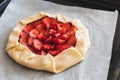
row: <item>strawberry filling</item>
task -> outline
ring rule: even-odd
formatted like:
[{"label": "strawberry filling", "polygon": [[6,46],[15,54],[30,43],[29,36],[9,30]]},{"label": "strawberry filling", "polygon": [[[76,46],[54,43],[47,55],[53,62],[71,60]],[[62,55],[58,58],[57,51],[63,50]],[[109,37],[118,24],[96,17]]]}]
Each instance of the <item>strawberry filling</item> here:
[{"label": "strawberry filling", "polygon": [[75,31],[76,33],[76,27],[74,26],[69,22],[63,23],[59,21],[55,18],[49,17],[47,16],[43,18],[31,23],[27,24],[24,28],[22,32],[20,32],[19,39],[18,41],[23,45],[27,46],[33,53],[41,55],[52,54],[50,55],[55,56],[57,55],[64,50],[73,46],[75,46],[76,42]]}]

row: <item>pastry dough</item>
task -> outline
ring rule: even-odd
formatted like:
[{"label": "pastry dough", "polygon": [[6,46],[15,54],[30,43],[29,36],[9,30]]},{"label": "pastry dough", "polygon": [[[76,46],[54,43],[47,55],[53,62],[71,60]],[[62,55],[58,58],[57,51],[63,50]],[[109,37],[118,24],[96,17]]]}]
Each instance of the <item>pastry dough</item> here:
[{"label": "pastry dough", "polygon": [[[84,59],[87,51],[90,45],[90,43],[88,29],[83,26],[80,21],[81,20],[75,19],[71,19],[64,16],[58,15],[53,15],[42,12],[36,15],[32,16],[31,16],[25,19],[18,22],[18,23],[12,31],[9,36],[8,41],[6,48],[6,50],[9,56],[13,59],[18,63],[27,67],[37,70],[44,70],[52,72],[57,73],[61,72],[70,67],[78,63]],[[65,22],[71,22],[72,24],[73,25],[77,27],[77,30],[75,34],[76,38],[76,43],[75,47],[71,47],[67,49],[66,49],[57,55],[58,56],[53,57],[53,56],[49,54],[45,55],[38,55],[34,54],[31,50],[28,49],[28,47],[23,45],[18,42],[20,33],[23,29],[26,24],[27,26],[27,24],[42,18],[44,17],[47,16],[57,18],[58,21]]]}]

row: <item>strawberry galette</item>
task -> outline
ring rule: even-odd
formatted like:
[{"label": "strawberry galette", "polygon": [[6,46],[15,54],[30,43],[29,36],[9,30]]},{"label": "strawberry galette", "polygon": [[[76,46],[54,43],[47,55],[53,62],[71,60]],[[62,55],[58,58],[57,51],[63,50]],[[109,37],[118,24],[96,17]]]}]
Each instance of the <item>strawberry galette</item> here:
[{"label": "strawberry galette", "polygon": [[6,50],[10,57],[20,64],[33,69],[40,70],[44,70],[56,73],[58,73],[74,65],[83,60],[88,49],[90,45],[90,43],[88,29],[84,27],[78,19],[71,19],[64,16],[58,15],[53,15],[42,12],[36,15],[32,16],[31,16],[23,20],[19,21],[15,28],[12,31],[9,36],[8,41],[6,48]]}]

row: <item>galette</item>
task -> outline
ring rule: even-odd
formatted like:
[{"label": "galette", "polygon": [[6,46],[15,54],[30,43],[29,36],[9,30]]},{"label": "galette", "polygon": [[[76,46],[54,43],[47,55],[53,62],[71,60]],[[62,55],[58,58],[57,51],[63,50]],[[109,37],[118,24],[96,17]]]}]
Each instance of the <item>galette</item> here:
[{"label": "galette", "polygon": [[11,32],[9,36],[6,48],[6,50],[9,56],[18,63],[27,67],[30,68],[37,70],[43,70],[52,72],[57,73],[61,72],[74,65],[80,62],[84,59],[88,49],[90,45],[89,33],[87,28],[82,25],[79,19],[71,19],[64,16],[58,15],[60,14],[54,15],[42,12],[39,13],[39,14],[25,18],[25,19],[19,21],[15,27]]}]

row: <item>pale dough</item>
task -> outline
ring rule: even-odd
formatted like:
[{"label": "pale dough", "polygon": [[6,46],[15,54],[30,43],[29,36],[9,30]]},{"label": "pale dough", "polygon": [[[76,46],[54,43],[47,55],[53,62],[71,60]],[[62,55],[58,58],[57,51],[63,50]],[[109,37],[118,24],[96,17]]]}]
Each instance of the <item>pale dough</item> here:
[{"label": "pale dough", "polygon": [[[83,26],[80,21],[81,20],[75,19],[71,19],[64,16],[58,15],[53,15],[42,12],[39,13],[39,14],[32,16],[29,17],[25,19],[18,22],[18,23],[12,31],[9,36],[8,41],[6,48],[6,50],[10,57],[16,61],[18,63],[27,67],[37,70],[44,70],[52,72],[57,73],[61,72],[70,67],[78,63],[83,60],[90,45],[89,34],[88,29]],[[18,41],[19,37],[19,33],[23,30],[24,26],[31,22],[35,21],[41,18],[46,17],[44,16],[48,16],[56,18],[60,21],[65,22],[70,22],[75,26],[77,27],[77,30],[75,35],[76,37],[77,38],[75,47],[72,47],[65,50],[61,52],[61,53],[54,57],[49,54],[45,55],[46,56],[41,55],[37,55],[35,54],[31,51],[25,46],[20,44]]]}]

